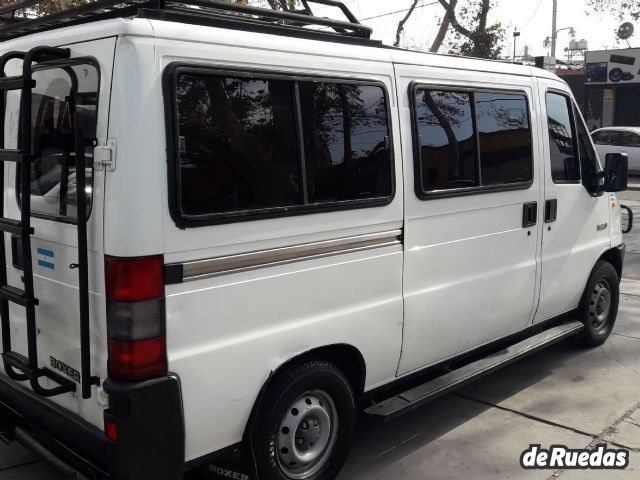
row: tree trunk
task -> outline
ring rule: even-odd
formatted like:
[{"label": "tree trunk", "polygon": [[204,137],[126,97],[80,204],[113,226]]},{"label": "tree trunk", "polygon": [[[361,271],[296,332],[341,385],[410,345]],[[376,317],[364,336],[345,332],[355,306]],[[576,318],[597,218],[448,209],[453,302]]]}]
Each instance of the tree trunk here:
[{"label": "tree trunk", "polygon": [[461,161],[460,148],[459,144],[449,118],[445,115],[430,95],[430,92],[425,92],[424,98],[427,106],[436,117],[440,125],[443,129],[448,140],[448,145],[450,157],[454,162],[449,162],[449,178],[454,180],[459,178],[460,172],[460,165]]},{"label": "tree trunk", "polygon": [[[445,39],[451,22],[451,18],[448,12],[445,12],[439,31],[435,38],[429,51],[433,53],[437,53]],[[455,10],[457,4],[457,0],[451,0],[450,3],[452,10],[456,11]]]},{"label": "tree trunk", "polygon": [[405,24],[411,16],[417,5],[418,0],[414,0],[411,7],[403,19],[399,23],[397,29],[396,35],[396,39],[393,45],[397,47],[400,45],[401,34],[404,29]]},{"label": "tree trunk", "polygon": [[348,165],[351,161],[353,156],[353,150],[351,134],[351,128],[352,116],[351,107],[344,86],[338,85],[337,87],[343,115],[343,121],[344,163]]}]

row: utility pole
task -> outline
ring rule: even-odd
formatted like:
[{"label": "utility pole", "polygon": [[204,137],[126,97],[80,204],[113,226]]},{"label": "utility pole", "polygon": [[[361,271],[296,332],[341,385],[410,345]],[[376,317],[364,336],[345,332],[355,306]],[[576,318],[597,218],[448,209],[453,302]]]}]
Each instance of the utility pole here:
[{"label": "utility pole", "polygon": [[514,43],[513,58],[513,62],[517,61],[516,60],[516,51],[517,37],[520,36],[520,32],[515,27],[513,34]]},{"label": "utility pole", "polygon": [[556,54],[557,34],[557,0],[553,0],[552,28],[551,43],[551,57],[555,58]]}]

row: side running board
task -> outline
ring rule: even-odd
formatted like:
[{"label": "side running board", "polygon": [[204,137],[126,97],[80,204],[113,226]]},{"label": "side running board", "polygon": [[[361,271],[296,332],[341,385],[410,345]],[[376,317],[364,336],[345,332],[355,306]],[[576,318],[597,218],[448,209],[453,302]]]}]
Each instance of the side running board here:
[{"label": "side running board", "polygon": [[501,351],[438,377],[395,396],[384,400],[365,409],[367,416],[379,421],[386,422],[402,414],[413,410],[435,399],[472,382],[501,368],[562,340],[579,333],[584,325],[578,321],[573,321],[549,329],[508,347]]}]

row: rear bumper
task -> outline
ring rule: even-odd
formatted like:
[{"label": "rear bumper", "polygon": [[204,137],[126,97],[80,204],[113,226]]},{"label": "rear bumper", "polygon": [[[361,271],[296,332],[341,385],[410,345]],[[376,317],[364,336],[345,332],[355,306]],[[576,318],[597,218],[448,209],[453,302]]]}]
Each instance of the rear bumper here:
[{"label": "rear bumper", "polygon": [[184,427],[180,383],[178,378],[172,375],[137,383],[106,381],[103,388],[110,396],[110,406],[105,412],[104,417],[118,426],[118,442],[109,440],[103,431],[72,413],[43,398],[4,376],[0,374],[0,431],[6,438],[20,442],[44,456],[57,467],[70,472],[78,472],[89,478],[104,479],[136,479],[173,480],[182,478],[184,463]]}]

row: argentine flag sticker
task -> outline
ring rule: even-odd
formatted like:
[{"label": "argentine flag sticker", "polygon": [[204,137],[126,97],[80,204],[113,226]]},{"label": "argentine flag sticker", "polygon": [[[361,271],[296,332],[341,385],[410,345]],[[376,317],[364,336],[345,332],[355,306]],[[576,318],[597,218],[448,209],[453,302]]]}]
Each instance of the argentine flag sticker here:
[{"label": "argentine flag sticker", "polygon": [[51,250],[40,247],[38,247],[36,251],[37,251],[37,262],[38,266],[52,270],[56,269],[55,268],[54,259],[55,256],[53,251]]}]

